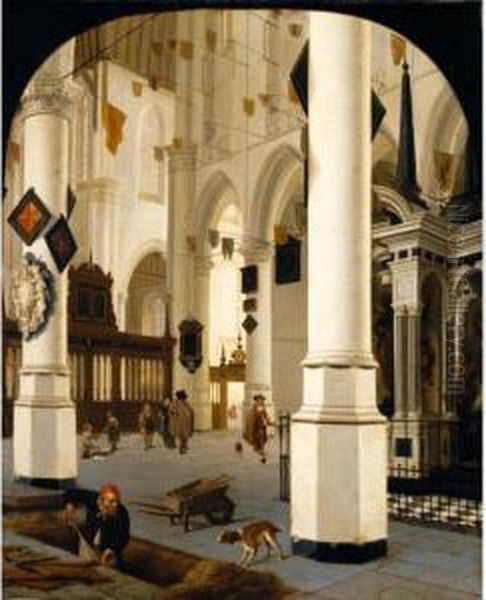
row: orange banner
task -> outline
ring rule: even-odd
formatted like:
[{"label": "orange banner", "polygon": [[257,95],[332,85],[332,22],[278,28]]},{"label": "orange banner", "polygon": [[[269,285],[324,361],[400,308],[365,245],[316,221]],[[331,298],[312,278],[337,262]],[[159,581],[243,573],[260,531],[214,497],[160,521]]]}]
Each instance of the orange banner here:
[{"label": "orange banner", "polygon": [[390,33],[390,44],[393,63],[398,66],[406,57],[406,43],[405,39],[394,33]]},{"label": "orange banner", "polygon": [[119,145],[123,139],[123,127],[127,117],[122,111],[110,103],[107,102],[103,104],[102,111],[102,122],[106,132],[106,140],[105,142],[108,149],[112,154],[116,154]]}]

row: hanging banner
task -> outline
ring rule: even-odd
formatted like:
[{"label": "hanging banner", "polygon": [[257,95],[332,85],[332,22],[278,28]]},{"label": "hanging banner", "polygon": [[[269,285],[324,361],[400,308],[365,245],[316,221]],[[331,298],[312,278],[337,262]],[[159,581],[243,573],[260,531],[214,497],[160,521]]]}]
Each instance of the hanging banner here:
[{"label": "hanging banner", "polygon": [[207,28],[206,33],[206,44],[208,49],[214,52],[216,48],[217,39],[217,35],[215,31]]},{"label": "hanging banner", "polygon": [[292,81],[288,81],[288,96],[291,103],[297,104],[299,103],[299,99],[294,87]]},{"label": "hanging banner", "polygon": [[192,42],[184,40],[179,42],[179,52],[181,57],[187,60],[192,60],[194,51],[194,46]]},{"label": "hanging banner", "polygon": [[140,97],[142,94],[143,90],[143,86],[141,82],[133,81],[132,82],[132,91],[134,96],[136,97]]},{"label": "hanging banner", "polygon": [[164,157],[164,148],[160,146],[155,146],[153,147],[154,155],[154,160],[158,162],[159,162],[163,161]]},{"label": "hanging banner", "polygon": [[253,98],[249,97],[244,97],[243,100],[243,109],[245,113],[249,116],[253,116],[255,111],[255,102]]},{"label": "hanging banner", "polygon": [[303,28],[301,24],[295,23],[291,23],[288,25],[288,29],[291,36],[294,37],[298,38],[302,34]]},{"label": "hanging banner", "polygon": [[195,253],[196,249],[196,236],[192,235],[187,235],[186,238],[187,245],[189,250],[191,253]]},{"label": "hanging banner", "polygon": [[394,33],[390,33],[390,44],[392,59],[394,64],[398,66],[401,62],[405,60],[406,56],[406,43],[405,39]]},{"label": "hanging banner", "polygon": [[8,222],[20,237],[24,244],[30,246],[45,229],[51,218],[51,213],[45,205],[32,187],[28,189],[17,205],[8,217]]},{"label": "hanging banner", "polygon": [[262,105],[266,107],[267,106],[269,105],[271,98],[271,94],[261,93],[257,95]]},{"label": "hanging banner", "polygon": [[109,151],[114,155],[116,154],[119,144],[123,141],[123,127],[127,118],[127,116],[119,109],[113,105],[107,102],[105,102],[102,107],[102,124],[106,131],[106,137],[105,144]]},{"label": "hanging banner", "polygon": [[274,243],[278,245],[281,245],[286,243],[288,238],[288,234],[287,227],[284,225],[275,225],[274,228]]},{"label": "hanging banner", "polygon": [[231,260],[233,255],[234,249],[234,245],[235,243],[233,238],[225,237],[223,238],[222,239],[222,253],[224,258],[227,259]]},{"label": "hanging banner", "polygon": [[208,232],[208,240],[210,245],[213,249],[217,247],[219,244],[220,240],[220,236],[218,231],[211,228]]}]

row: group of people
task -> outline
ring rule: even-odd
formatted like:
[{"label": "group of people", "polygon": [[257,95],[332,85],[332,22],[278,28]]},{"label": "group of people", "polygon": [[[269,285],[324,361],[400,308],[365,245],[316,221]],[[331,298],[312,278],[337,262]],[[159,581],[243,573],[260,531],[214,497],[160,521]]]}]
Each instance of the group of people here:
[{"label": "group of people", "polygon": [[156,411],[150,404],[146,403],[143,408],[139,418],[139,429],[143,436],[144,449],[148,450],[154,446],[154,438],[156,431],[160,435],[166,447],[172,449],[178,447],[180,455],[188,452],[188,442],[194,431],[194,411],[188,401],[186,390],[178,390],[173,398],[166,398],[160,407]]},{"label": "group of people", "polygon": [[[148,403],[144,403],[138,419],[138,428],[142,436],[143,447],[146,451],[154,447],[154,437],[157,432],[162,439],[165,447],[173,449],[178,447],[180,455],[188,452],[188,442],[194,431],[194,412],[187,398],[186,390],[178,390],[173,398],[166,398],[159,406]],[[111,411],[108,411],[104,425],[99,433],[95,432],[93,425],[89,422],[84,423],[82,430],[82,457],[87,459],[105,456],[117,450],[121,435],[120,424],[118,420]],[[100,433],[106,434],[106,444],[100,437]]]},{"label": "group of people", "polygon": [[82,431],[82,458],[92,458],[98,456],[104,456],[117,450],[120,439],[120,425],[118,420],[111,411],[108,411],[105,424],[103,428],[102,432],[106,433],[108,445],[103,447],[100,442],[99,437],[95,432],[93,425],[87,421],[83,426]]},{"label": "group of people", "polygon": [[[139,416],[138,423],[139,430],[142,435],[144,449],[148,450],[154,447],[154,437],[157,432],[162,439],[165,447],[172,449],[178,447],[180,455],[188,452],[188,442],[194,431],[194,412],[187,398],[186,390],[178,390],[173,398],[166,398],[158,407],[145,402]],[[265,398],[262,394],[258,394],[253,397],[253,405],[246,417],[243,437],[253,448],[260,457],[262,463],[266,462],[265,447],[268,440],[268,427],[272,425],[265,407]],[[106,434],[107,445],[102,447],[91,423],[87,423],[83,426],[82,437],[82,458],[92,458],[98,456],[103,456],[116,451],[120,440],[120,425],[118,420],[111,411],[108,411],[105,424],[102,431]]]},{"label": "group of people", "polygon": [[[101,565],[123,569],[123,552],[130,538],[130,521],[128,512],[121,502],[121,495],[118,486],[111,483],[102,487],[95,501],[84,498],[86,513],[83,524],[78,525],[79,515],[72,501],[68,503],[64,512],[65,521],[76,529],[79,535],[80,555],[85,558],[93,559]],[[146,449],[153,447],[153,440],[156,430],[163,437],[165,445],[173,449],[178,446],[180,454],[188,451],[188,441],[194,430],[194,411],[187,401],[187,393],[183,390],[178,390],[173,398],[167,399],[157,412],[149,403],[144,405],[139,418],[139,426]],[[272,425],[265,407],[265,398],[261,393],[253,396],[253,405],[246,417],[243,437],[250,444],[260,457],[262,463],[266,462],[265,446],[268,440],[268,427]],[[109,452],[116,451],[120,436],[119,422],[112,413],[108,412],[104,429],[110,446]],[[83,433],[86,454],[94,449],[88,442],[93,433],[92,426],[88,424]]]}]

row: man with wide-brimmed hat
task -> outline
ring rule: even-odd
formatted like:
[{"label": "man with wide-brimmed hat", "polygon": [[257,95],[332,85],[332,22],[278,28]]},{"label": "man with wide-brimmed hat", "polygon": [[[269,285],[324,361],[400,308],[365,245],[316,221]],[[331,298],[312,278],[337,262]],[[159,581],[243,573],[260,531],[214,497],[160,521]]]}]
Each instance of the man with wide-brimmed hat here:
[{"label": "man with wide-brimmed hat", "polygon": [[265,408],[265,397],[261,394],[256,394],[253,398],[253,406],[247,415],[243,437],[253,448],[259,455],[262,463],[266,462],[265,448],[268,438],[267,429],[270,424],[270,420]]}]

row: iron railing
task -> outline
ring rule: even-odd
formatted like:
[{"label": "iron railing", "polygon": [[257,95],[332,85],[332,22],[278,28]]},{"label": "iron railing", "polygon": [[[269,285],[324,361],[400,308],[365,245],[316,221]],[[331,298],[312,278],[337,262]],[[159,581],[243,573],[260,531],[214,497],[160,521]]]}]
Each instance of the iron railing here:
[{"label": "iron railing", "polygon": [[[419,432],[415,431],[411,445],[416,444],[420,451],[403,457],[407,443],[394,444],[390,435],[388,485],[388,511],[391,518],[430,526],[443,527],[480,534],[482,529],[482,494],[481,447],[480,432],[461,422],[436,422],[421,424]],[[282,501],[290,501],[290,414],[282,414],[279,418],[279,451],[280,463],[279,496]],[[410,432],[400,432],[401,440]]]}]

